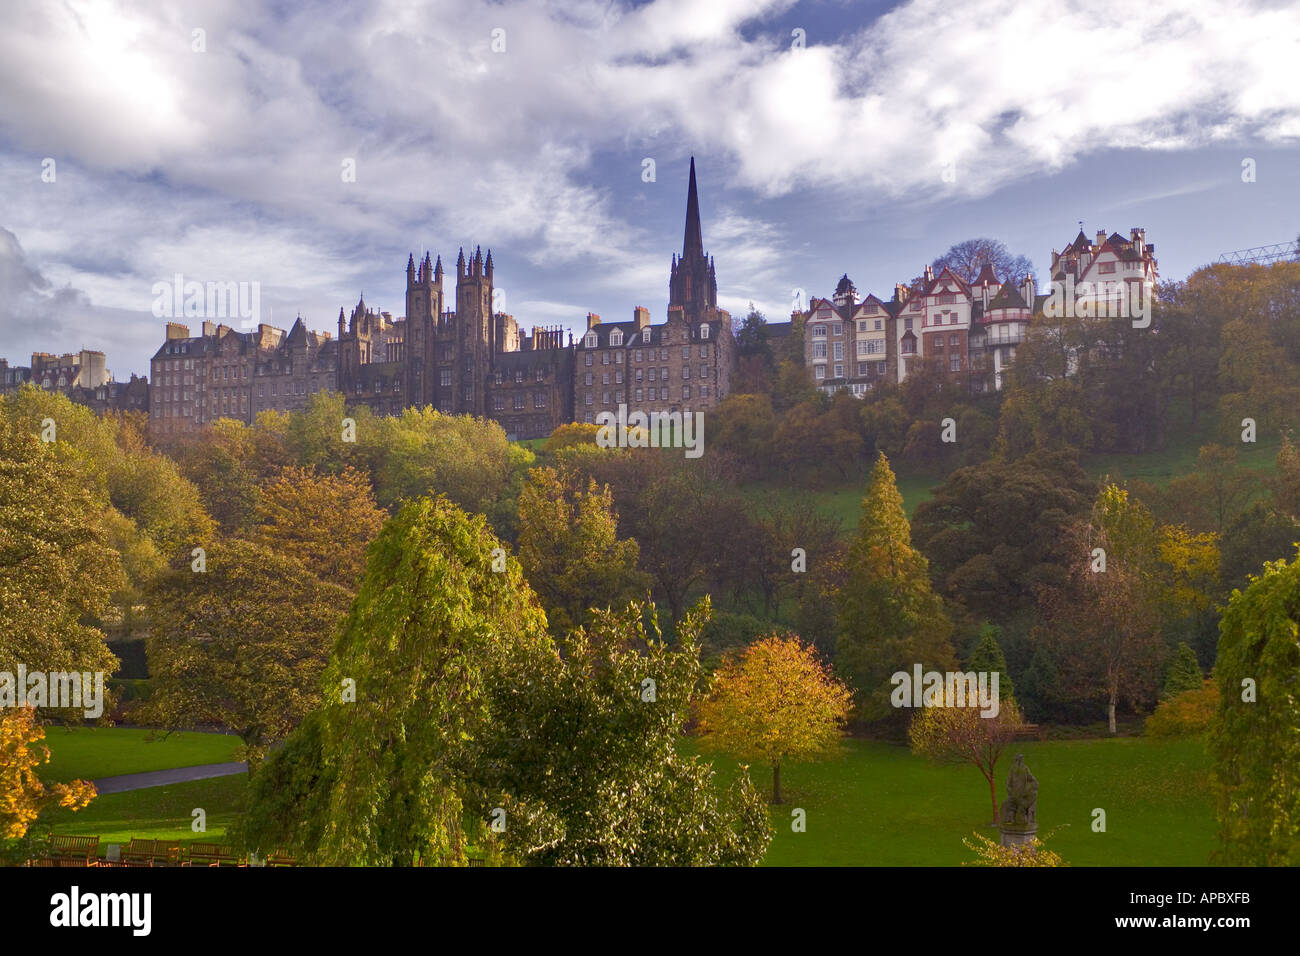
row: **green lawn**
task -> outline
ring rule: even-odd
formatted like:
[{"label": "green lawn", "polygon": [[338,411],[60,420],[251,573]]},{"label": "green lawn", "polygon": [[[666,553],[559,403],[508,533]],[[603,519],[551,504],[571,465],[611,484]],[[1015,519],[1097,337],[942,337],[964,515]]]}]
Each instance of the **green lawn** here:
[{"label": "green lawn", "polygon": [[[994,836],[988,791],[982,776],[973,767],[937,765],[912,756],[904,746],[850,739],[838,759],[783,768],[786,803],[771,812],[776,834],[765,861],[766,865],[958,865],[973,858],[961,840],[976,831]],[[1208,760],[1198,740],[1164,741],[1138,738],[1020,743],[1009,750],[997,772],[1000,791],[1015,752],[1023,752],[1040,785],[1038,812],[1041,834],[1060,826],[1048,845],[1074,866],[1205,865],[1213,845],[1214,821],[1208,782]],[[100,835],[102,845],[127,842],[131,837],[221,840],[237,815],[248,786],[243,774],[97,797],[84,811],[54,811],[40,826],[53,825],[59,833]],[[158,768],[141,736],[116,730],[97,733],[96,742],[114,747],[138,767],[145,756]],[[793,833],[790,826],[792,808],[806,810],[807,832]],[[207,832],[198,835],[190,828],[195,807],[206,811]],[[735,775],[736,762],[724,757],[713,757],[724,779]],[[1092,832],[1093,808],[1106,810],[1106,833]],[[771,780],[766,768],[753,767],[754,781],[766,792]]]},{"label": "green lawn", "polygon": [[[170,838],[184,842],[201,841],[220,842],[237,816],[248,786],[247,774],[234,775],[99,796],[81,811],[56,810],[43,817],[38,825],[41,830],[52,825],[57,833],[73,835],[99,835],[101,850],[109,843],[126,844],[133,836],[145,839]],[[203,809],[206,815],[206,831],[198,834],[192,830],[194,809]]]},{"label": "green lawn", "polygon": [[[903,746],[856,740],[846,742],[844,757],[824,762],[783,768],[784,805],[772,811],[775,834],[764,865],[833,865],[858,866],[958,865],[975,857],[961,842],[977,830],[996,839],[987,784],[975,767],[935,765],[915,757]],[[1047,845],[1075,866],[1194,866],[1207,864],[1214,840],[1214,815],[1208,783],[1208,759],[1199,740],[1162,741],[1128,738],[1078,741],[1019,742],[1005,754],[997,772],[999,797],[1015,752],[1022,752],[1039,783],[1038,817],[1041,836],[1060,826]],[[792,809],[806,810],[806,833],[792,832]],[[1106,833],[1092,832],[1093,808],[1106,810]],[[752,767],[753,780],[767,792],[770,787],[770,770]],[[714,758],[725,776],[732,762]]]},{"label": "green lawn", "polygon": [[52,759],[40,769],[41,778],[49,780],[89,779],[165,769],[231,761],[240,739],[232,735],[192,732],[177,732],[151,741],[146,739],[155,731],[132,728],[68,728],[53,726],[46,728],[46,739]]}]

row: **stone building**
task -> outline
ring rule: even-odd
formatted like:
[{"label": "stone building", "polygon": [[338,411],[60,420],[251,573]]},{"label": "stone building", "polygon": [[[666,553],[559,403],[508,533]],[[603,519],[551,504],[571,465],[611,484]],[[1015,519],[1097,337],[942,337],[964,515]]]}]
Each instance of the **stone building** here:
[{"label": "stone building", "polygon": [[1053,249],[1051,279],[1046,293],[1038,294],[1032,274],[1019,282],[999,278],[987,263],[971,283],[946,267],[937,274],[927,265],[918,288],[897,285],[889,302],[870,295],[858,304],[853,283],[843,275],[832,299],[813,299],[805,319],[805,364],[815,385],[829,394],[844,388],[861,397],[879,382],[901,383],[925,361],[952,375],[968,375],[973,392],[1004,388],[1007,370],[1034,314],[1061,307],[1083,317],[1128,316],[1140,321],[1133,308],[1149,307],[1158,274],[1153,245],[1147,243],[1144,229],[1133,228],[1128,238],[1100,230],[1091,243],[1082,231],[1060,253]]},{"label": "stone building", "polygon": [[109,412],[149,411],[149,386],[147,378],[132,375],[129,382],[117,382],[106,366],[106,358],[103,352],[84,349],[76,353],[33,353],[30,366],[10,366],[7,360],[0,358],[0,397],[30,383],[40,388],[61,393],[74,402],[86,406],[100,416]]},{"label": "stone building", "polygon": [[497,420],[512,439],[540,438],[569,421],[592,421],[600,410],[693,411],[715,408],[730,386],[735,357],[730,313],[718,308],[715,266],[703,247],[695,168],[691,159],[682,253],[671,260],[667,322],[653,326],[647,308],[637,307],[630,322],[605,323],[589,312],[586,330],[576,344],[558,328],[535,328],[522,334],[514,317],[497,309],[493,254],[477,248],[469,258],[461,248],[455,267],[455,303],[451,309],[441,257],[426,252],[418,263],[410,253],[406,269],[405,317],[369,307],[362,296],[350,313],[340,308],[336,338],[309,331],[300,316],[289,333],[264,325],[249,333],[205,322],[200,336],[191,336],[188,326],[168,322],[166,341],[152,359],[155,387],[150,412],[160,436],[182,433],[221,416],[251,422],[260,410],[301,408],[321,389],[336,388],[350,404],[365,404],[377,414],[395,415],[410,406],[430,406],[445,414],[468,414]]}]

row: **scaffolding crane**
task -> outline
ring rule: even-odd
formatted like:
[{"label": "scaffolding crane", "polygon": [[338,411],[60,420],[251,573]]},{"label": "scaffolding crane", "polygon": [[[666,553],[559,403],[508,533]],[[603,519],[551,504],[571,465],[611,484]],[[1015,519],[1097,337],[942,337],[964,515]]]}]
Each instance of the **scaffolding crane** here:
[{"label": "scaffolding crane", "polygon": [[1285,261],[1300,261],[1300,238],[1294,241],[1249,248],[1226,253],[1220,256],[1217,263],[1224,263],[1241,265],[1248,264],[1268,264]]}]

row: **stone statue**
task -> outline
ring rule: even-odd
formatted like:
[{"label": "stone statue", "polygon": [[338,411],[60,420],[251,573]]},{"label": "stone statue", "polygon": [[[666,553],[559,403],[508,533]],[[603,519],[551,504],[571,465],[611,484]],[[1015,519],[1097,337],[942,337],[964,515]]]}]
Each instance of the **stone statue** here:
[{"label": "stone statue", "polygon": [[1025,765],[1023,754],[1017,754],[1015,763],[1009,774],[1006,786],[1006,796],[1000,812],[1000,824],[1004,827],[1030,829],[1036,829],[1036,802],[1038,783],[1036,779]]}]

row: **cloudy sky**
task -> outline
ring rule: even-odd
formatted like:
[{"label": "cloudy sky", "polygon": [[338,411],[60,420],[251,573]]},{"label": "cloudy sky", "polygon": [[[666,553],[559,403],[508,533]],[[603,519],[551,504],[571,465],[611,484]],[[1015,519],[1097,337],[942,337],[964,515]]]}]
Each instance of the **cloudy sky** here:
[{"label": "cloudy sky", "polygon": [[340,305],[367,304],[402,314],[407,252],[439,252],[450,269],[460,246],[492,248],[506,307],[522,324],[581,327],[587,310],[624,320],[638,304],[664,320],[670,256],[681,247],[688,158],[696,156],[706,247],[716,258],[721,304],[741,315],[751,300],[773,320],[788,317],[793,289],[828,295],[841,272],[882,297],[957,240],[988,234],[1046,269],[1050,254],[1078,231],[1147,229],[1165,279],[1176,279],[1232,249],[1296,239],[1300,190],[1300,7],[1288,0],[1026,2],[925,0],[897,3],[736,0],[629,2],[334,2],[7,0],[0,42],[0,356],[25,365],[31,352],[102,348],[119,379],[144,370],[163,333],[152,311],[155,284],[181,272],[188,280],[259,283],[262,319],[286,328],[300,312],[311,327],[332,332]]}]

